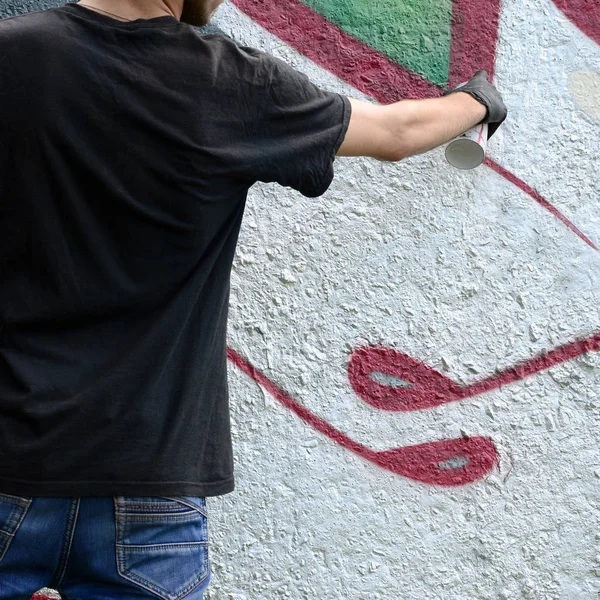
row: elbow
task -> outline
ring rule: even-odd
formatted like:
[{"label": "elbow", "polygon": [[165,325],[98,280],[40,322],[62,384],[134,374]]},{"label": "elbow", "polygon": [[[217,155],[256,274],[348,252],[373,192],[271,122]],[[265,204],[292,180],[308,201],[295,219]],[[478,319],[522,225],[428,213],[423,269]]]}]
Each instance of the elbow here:
[{"label": "elbow", "polygon": [[409,100],[405,100],[395,104],[386,106],[384,109],[385,122],[384,120],[385,128],[384,145],[386,149],[386,160],[393,162],[399,162],[411,156],[415,153],[415,137],[416,133],[413,121],[413,103]]},{"label": "elbow", "polygon": [[410,142],[410,136],[406,127],[391,127],[385,131],[384,140],[381,146],[381,159],[390,162],[399,162],[411,156],[412,150]]},{"label": "elbow", "polygon": [[405,159],[410,156],[410,152],[406,145],[400,144],[398,143],[398,139],[392,139],[389,144],[386,144],[385,148],[377,158],[382,161],[391,162],[399,162]]},{"label": "elbow", "polygon": [[400,147],[393,149],[388,160],[391,162],[399,162],[405,159],[410,155],[405,148]]}]

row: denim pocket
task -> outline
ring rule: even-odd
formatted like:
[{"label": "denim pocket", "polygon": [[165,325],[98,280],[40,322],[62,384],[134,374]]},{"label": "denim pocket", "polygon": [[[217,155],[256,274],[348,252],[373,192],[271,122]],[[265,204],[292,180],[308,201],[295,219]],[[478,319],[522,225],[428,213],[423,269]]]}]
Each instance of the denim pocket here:
[{"label": "denim pocket", "polygon": [[117,567],[120,576],[157,595],[165,600],[179,600],[206,581],[209,573],[207,517],[205,499],[198,497],[115,497],[116,551]]},{"label": "denim pocket", "polygon": [[32,498],[19,497],[0,493],[0,562],[3,559],[15,535],[23,520],[32,501]]}]

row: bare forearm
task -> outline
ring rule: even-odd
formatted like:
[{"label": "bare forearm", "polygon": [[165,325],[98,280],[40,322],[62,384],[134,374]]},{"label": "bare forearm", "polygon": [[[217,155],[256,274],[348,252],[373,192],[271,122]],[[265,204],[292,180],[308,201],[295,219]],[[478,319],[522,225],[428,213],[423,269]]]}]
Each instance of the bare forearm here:
[{"label": "bare forearm", "polygon": [[486,107],[466,93],[456,93],[445,97],[421,100],[406,100],[384,107],[388,114],[389,132],[392,137],[397,140],[399,154],[401,158],[423,153],[446,143],[457,137],[483,120],[486,115]]},{"label": "bare forearm", "polygon": [[426,152],[455,138],[473,127],[484,119],[487,113],[486,107],[467,93],[457,92],[444,97],[420,100],[405,100],[389,105],[377,105],[349,98],[352,108],[350,124],[344,141],[338,152],[339,156],[367,156],[386,161],[398,161],[410,156]]}]

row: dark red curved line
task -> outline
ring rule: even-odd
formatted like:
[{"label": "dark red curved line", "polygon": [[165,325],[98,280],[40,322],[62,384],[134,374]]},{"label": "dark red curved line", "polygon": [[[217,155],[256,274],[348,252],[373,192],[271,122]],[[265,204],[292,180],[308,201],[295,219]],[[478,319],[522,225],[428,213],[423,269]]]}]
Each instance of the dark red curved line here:
[{"label": "dark red curved line", "polygon": [[[231,0],[235,5],[255,21],[314,62],[381,103],[392,103],[407,98],[439,97],[443,92],[440,88],[423,77],[398,64],[350,35],[298,0],[285,0],[284,4],[278,0]],[[490,159],[486,159],[485,164],[534,199],[561,221],[592,248],[599,250],[570,220],[522,180]],[[473,73],[471,67],[459,65],[458,36],[453,28],[450,78],[464,81],[469,67],[469,78]],[[492,21],[498,9],[498,0],[479,0],[478,0],[472,0]],[[484,51],[481,63],[476,52],[478,64],[493,72],[493,62],[488,51]],[[472,17],[469,17],[464,35],[474,35]],[[460,0],[459,6],[464,6],[468,0]]]},{"label": "dark red curved line", "polygon": [[589,352],[600,350],[600,331],[587,338],[563,345],[537,356],[522,361],[513,366],[485,379],[467,386],[468,394],[464,397],[471,397],[511,383],[573,359]]},{"label": "dark red curved line", "polygon": [[[294,413],[306,423],[336,443],[378,466],[399,475],[428,484],[447,486],[456,486],[474,482],[488,474],[494,466],[499,464],[498,453],[491,439],[481,436],[466,436],[456,439],[447,439],[379,451],[365,447],[314,414],[280,388],[242,356],[229,347],[227,353],[230,361],[252,379],[266,390],[279,402]],[[466,458],[467,462],[464,466],[445,469],[438,466],[441,462],[457,457]]]},{"label": "dark red curved line", "polygon": [[[384,346],[365,346],[354,349],[348,365],[348,376],[353,389],[362,400],[380,410],[405,412],[428,409],[478,395],[512,383],[592,351],[600,350],[600,331],[587,338],[565,344],[520,362],[481,380],[465,386],[461,386],[445,375],[408,355]],[[390,386],[376,382],[371,378],[374,371],[397,377],[406,382],[409,386]]]},{"label": "dark red curved line", "polygon": [[271,394],[274,398],[308,424],[343,447],[369,460],[373,460],[375,452],[363,446],[332,426],[326,421],[315,415],[274,383],[246,359],[229,346],[227,353],[230,361]]},{"label": "dark red curved line", "polygon": [[486,157],[484,164],[492,169],[513,184],[526,193],[535,200],[542,206],[561,221],[587,244],[594,249],[598,250],[594,243],[570,221],[557,209],[552,205],[537,191],[515,175],[491,159]]}]

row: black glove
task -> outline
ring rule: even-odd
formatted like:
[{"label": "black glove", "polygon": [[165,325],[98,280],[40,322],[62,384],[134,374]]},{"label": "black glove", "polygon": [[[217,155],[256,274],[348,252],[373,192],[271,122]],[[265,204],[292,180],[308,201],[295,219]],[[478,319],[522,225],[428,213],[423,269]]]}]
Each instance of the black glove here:
[{"label": "black glove", "polygon": [[480,123],[488,123],[488,140],[493,135],[502,122],[506,119],[508,111],[499,92],[487,79],[487,71],[480,70],[465,84],[462,87],[445,91],[443,96],[458,92],[464,92],[468,93],[487,108],[487,112],[486,116]]}]

